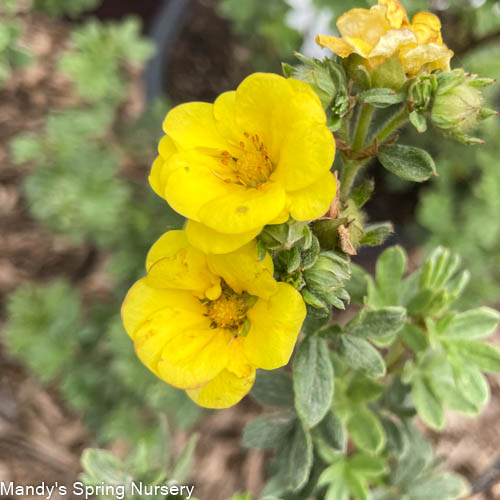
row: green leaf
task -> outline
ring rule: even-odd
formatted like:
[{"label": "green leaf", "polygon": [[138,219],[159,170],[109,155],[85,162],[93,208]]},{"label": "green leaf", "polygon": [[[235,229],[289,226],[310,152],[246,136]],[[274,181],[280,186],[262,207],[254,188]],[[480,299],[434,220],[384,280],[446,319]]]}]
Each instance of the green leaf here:
[{"label": "green leaf", "polygon": [[313,427],[321,421],[331,407],[334,389],[334,373],[327,346],[324,340],[310,335],[303,341],[298,350],[293,363],[293,380],[295,396],[295,405],[298,414],[307,427]]},{"label": "green leaf", "polygon": [[358,98],[359,102],[370,104],[377,108],[385,108],[403,102],[405,99],[405,95],[402,93],[396,93],[393,89],[383,88],[375,88],[359,93]]},{"label": "green leaf", "polygon": [[416,325],[411,323],[406,323],[400,332],[400,338],[415,352],[421,352],[426,350],[429,346],[428,335],[423,329]]},{"label": "green leaf", "polygon": [[410,500],[453,500],[463,498],[469,493],[469,486],[463,477],[453,473],[447,472],[433,472],[427,475],[418,477],[408,488],[407,492]]},{"label": "green leaf", "polygon": [[453,362],[453,370],[455,382],[458,390],[473,404],[479,407],[487,403],[490,396],[490,390],[488,382],[479,369],[472,365],[459,362]]},{"label": "green leaf", "polygon": [[320,423],[317,428],[322,438],[324,439],[325,443],[337,450],[344,451],[347,443],[347,437],[344,431],[344,428],[339,418],[331,411],[329,411]]},{"label": "green leaf", "polygon": [[360,406],[353,413],[350,417],[347,423],[347,428],[351,438],[356,446],[361,450],[372,453],[376,453],[382,449],[385,443],[385,434],[382,426],[379,420],[373,412],[366,407]]},{"label": "green leaf", "polygon": [[384,458],[361,453],[357,453],[350,456],[348,461],[349,467],[364,477],[373,478],[383,475],[386,471],[386,462]]},{"label": "green leaf", "polygon": [[411,381],[413,398],[415,406],[420,417],[433,429],[441,429],[444,425],[445,420],[443,408],[441,401],[440,401],[431,389],[425,377],[419,376],[418,375],[413,377]]},{"label": "green leaf", "polygon": [[406,270],[406,263],[407,259],[406,254],[400,246],[393,246],[384,251],[377,260],[376,267],[376,278],[377,284],[388,305],[397,305],[398,294],[402,278]]},{"label": "green leaf", "polygon": [[289,435],[294,427],[294,423],[296,419],[295,413],[290,411],[285,411],[277,413],[262,415],[252,420],[245,426],[242,442],[243,446],[250,448],[263,449],[275,447],[281,444]]},{"label": "green leaf", "polygon": [[479,409],[477,405],[472,404],[458,388],[455,383],[455,381],[452,377],[435,375],[437,376],[429,376],[427,380],[434,394],[447,406],[452,409],[467,415],[478,415]]},{"label": "green leaf", "polygon": [[348,335],[342,335],[339,342],[339,354],[342,360],[353,369],[359,370],[369,376],[374,377],[380,377],[384,375],[386,370],[385,363],[379,352],[366,340]]},{"label": "green leaf", "polygon": [[194,452],[200,435],[196,433],[191,435],[181,454],[177,458],[170,478],[181,484],[187,477],[190,473],[194,456]]},{"label": "green leaf", "polygon": [[311,470],[313,459],[313,447],[311,437],[308,431],[305,430],[300,423],[295,426],[295,431],[289,440],[285,442],[279,453],[279,476],[282,483],[287,485],[290,490],[295,492],[301,489],[307,482]]},{"label": "green leaf", "polygon": [[453,347],[466,362],[474,364],[483,371],[493,373],[500,372],[500,348],[494,345],[483,342],[459,340],[457,341],[453,341]]},{"label": "green leaf", "polygon": [[389,171],[403,179],[418,182],[422,182],[430,178],[431,176],[436,174],[436,168],[432,157],[425,151],[419,148],[411,146],[406,146],[397,144],[392,146],[382,147],[379,152],[378,158],[382,165]]},{"label": "green leaf", "polygon": [[401,307],[387,307],[371,311],[363,309],[357,317],[345,326],[346,333],[362,338],[382,338],[399,332],[403,326],[406,320],[406,310]]},{"label": "green leaf", "polygon": [[367,179],[362,182],[353,189],[351,193],[351,197],[356,205],[360,208],[370,199],[375,187],[375,183],[373,179]]},{"label": "green leaf", "polygon": [[427,121],[424,113],[415,110],[410,113],[409,117],[410,121],[415,128],[416,128],[418,132],[422,133],[426,131],[427,129]]},{"label": "green leaf", "polygon": [[374,246],[378,246],[383,244],[386,240],[394,231],[394,227],[392,223],[388,222],[383,222],[381,223],[369,224],[364,227],[364,234],[360,242],[361,245]]},{"label": "green leaf", "polygon": [[346,394],[353,403],[357,404],[375,401],[383,393],[385,386],[377,381],[365,376],[360,373],[356,373],[353,380],[352,380],[347,389]]},{"label": "green leaf", "polygon": [[284,372],[279,370],[267,371],[258,369],[255,382],[250,394],[257,402],[264,406],[270,406],[290,408],[294,408],[294,394],[292,378]]},{"label": "green leaf", "polygon": [[496,311],[487,307],[480,308],[457,314],[442,333],[443,338],[448,339],[457,339],[468,340],[484,338],[490,335],[497,327],[500,320],[500,314]]},{"label": "green leaf", "polygon": [[82,454],[81,463],[84,473],[82,478],[86,484],[98,484],[102,481],[107,484],[116,485],[124,484],[124,480],[127,476],[126,468],[123,462],[109,451],[105,450],[90,448],[86,448]]},{"label": "green leaf", "polygon": [[346,474],[346,479],[348,487],[352,496],[357,500],[367,500],[371,497],[368,486],[364,480],[357,474],[349,469],[347,469]]}]

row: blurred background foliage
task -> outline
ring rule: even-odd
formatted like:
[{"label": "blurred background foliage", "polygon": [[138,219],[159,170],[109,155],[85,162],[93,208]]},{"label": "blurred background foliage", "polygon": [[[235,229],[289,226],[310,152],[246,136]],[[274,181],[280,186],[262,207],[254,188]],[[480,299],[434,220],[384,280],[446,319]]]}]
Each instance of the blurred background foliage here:
[{"label": "blurred background foliage", "polygon": [[[113,286],[104,299],[89,300],[64,274],[56,279],[26,283],[14,290],[7,299],[5,332],[2,339],[8,352],[20,360],[46,384],[57,389],[70,407],[78,412],[92,431],[97,444],[104,445],[118,438],[128,440],[132,451],[140,445],[156,446],[160,415],[167,415],[174,428],[191,429],[202,412],[183,393],[159,381],[137,359],[121,324],[118,310],[129,285],[143,274],[143,263],[149,246],[167,229],[181,227],[184,221],[150,190],[146,175],[161,133],[161,122],[175,96],[148,103],[143,112],[130,118],[126,112],[132,73],[142,70],[157,48],[143,32],[139,18],[103,21],[84,14],[98,6],[100,0],[34,0],[30,2],[0,1],[0,87],[37,60],[23,41],[26,16],[45,15],[64,21],[69,31],[68,40],[58,49],[56,70],[70,83],[72,96],[67,106],[50,110],[38,130],[18,133],[9,141],[10,162],[27,171],[22,182],[23,196],[31,217],[56,235],[66,238],[73,245],[88,245],[93,253],[103,257],[105,271]],[[402,244],[416,255],[440,244],[460,254],[473,277],[462,299],[468,306],[500,303],[500,172],[497,153],[500,149],[500,121],[486,121],[481,136],[486,138],[486,146],[468,148],[443,138],[436,141],[434,132],[421,136],[409,129],[407,142],[431,151],[438,168],[438,176],[421,187],[383,174],[374,164],[365,173],[382,182],[366,211],[376,220],[395,220]],[[292,51],[302,47],[306,54],[317,31],[334,33],[336,16],[354,6],[367,7],[374,2],[343,0],[217,0],[217,13],[227,21],[238,44],[246,48],[245,58],[250,70],[280,72],[280,62],[290,60]],[[445,41],[457,53],[452,64],[486,76],[500,78],[500,2],[489,0],[405,0],[408,11],[431,10],[440,13]],[[490,107],[498,107],[500,94],[498,85],[489,90]],[[322,57],[318,48],[313,55]]]}]

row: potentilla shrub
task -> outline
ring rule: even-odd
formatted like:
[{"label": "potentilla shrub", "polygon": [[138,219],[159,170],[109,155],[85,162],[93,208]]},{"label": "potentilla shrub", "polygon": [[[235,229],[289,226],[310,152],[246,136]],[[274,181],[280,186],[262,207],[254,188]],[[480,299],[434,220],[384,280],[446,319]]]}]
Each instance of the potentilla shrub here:
[{"label": "potentilla shrub", "polygon": [[[332,52],[321,61],[298,54],[299,65],[283,65],[285,77],[263,73],[250,74],[234,91],[222,93],[213,104],[195,102],[178,105],[167,114],[157,156],[149,178],[152,189],[188,221],[184,229],[165,233],[152,247],[146,259],[146,276],[132,286],[122,306],[122,319],[140,360],[162,380],[185,391],[199,405],[211,408],[231,407],[250,392],[265,407],[275,408],[247,424],[242,443],[249,448],[275,449],[264,494],[284,498],[367,499],[455,499],[467,494],[467,482],[456,474],[440,470],[431,448],[413,422],[418,415],[433,430],[445,425],[445,407],[469,415],[477,415],[490,396],[484,373],[500,371],[500,349],[482,340],[496,329],[500,315],[487,307],[461,312],[452,307],[468,282],[469,272],[460,269],[460,257],[439,246],[417,271],[408,272],[406,252],[397,246],[387,248],[379,257],[374,278],[350,261],[363,245],[381,245],[393,230],[390,222],[371,223],[363,207],[375,189],[372,180],[358,181],[359,170],[375,156],[388,171],[406,180],[422,183],[438,173],[431,154],[419,148],[399,143],[397,131],[408,122],[422,134],[432,128],[467,145],[483,143],[470,132],[481,121],[497,113],[485,107],[481,89],[494,81],[449,66],[454,53],[443,43],[440,20],[433,14],[420,11],[410,21],[403,6],[395,0],[382,0],[370,9],[353,9],[340,16],[336,23],[340,36],[317,35],[317,43]],[[362,307],[347,323],[335,313],[352,299]]]}]

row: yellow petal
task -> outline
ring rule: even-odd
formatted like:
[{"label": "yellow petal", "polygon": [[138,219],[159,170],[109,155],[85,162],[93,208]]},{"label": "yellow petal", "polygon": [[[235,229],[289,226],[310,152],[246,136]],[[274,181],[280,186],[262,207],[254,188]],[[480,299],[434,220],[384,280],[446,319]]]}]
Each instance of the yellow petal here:
[{"label": "yellow petal", "polygon": [[255,367],[250,363],[245,354],[244,349],[244,337],[236,337],[232,342],[230,348],[230,352],[229,361],[226,369],[238,377],[247,377],[255,371]]},{"label": "yellow petal", "polygon": [[253,241],[238,250],[229,254],[221,255],[210,255],[207,257],[210,268],[214,274],[221,276],[230,287],[237,293],[241,293],[245,291],[252,295],[263,297],[268,297],[276,292],[277,284],[273,277],[274,268],[272,260],[269,254],[261,261],[258,260],[257,250],[255,241]]},{"label": "yellow petal", "polygon": [[185,229],[186,235],[190,244],[208,254],[223,254],[235,251],[256,237],[260,231],[260,227],[251,231],[243,233],[233,234],[220,233],[212,229],[207,226],[192,220],[188,220]]},{"label": "yellow petal", "polygon": [[160,139],[158,147],[158,152],[161,157],[165,160],[169,159],[173,154],[177,152],[177,149],[172,139],[167,135],[165,135]]},{"label": "yellow petal", "polygon": [[285,132],[281,126],[277,126],[293,99],[294,93],[292,88],[284,77],[269,73],[254,73],[243,80],[236,90],[235,102],[236,116],[236,123],[239,129],[251,135],[257,134],[264,144],[273,162],[279,160],[279,151]]},{"label": "yellow petal", "polygon": [[248,393],[253,385],[255,378],[255,370],[247,377],[239,378],[227,370],[223,370],[220,374],[207,384],[200,388],[186,391],[189,397],[198,405],[206,408],[219,409],[227,408],[236,404]]},{"label": "yellow petal", "polygon": [[164,191],[166,183],[168,176],[168,171],[165,167],[165,161],[160,155],[156,157],[153,163],[148,180],[154,192],[160,197],[164,198]]},{"label": "yellow petal", "polygon": [[215,101],[213,107],[213,113],[217,130],[228,142],[232,142],[238,144],[241,139],[243,132],[239,130],[235,120],[236,106],[236,91],[229,91],[221,94]]},{"label": "yellow petal", "polygon": [[135,339],[135,333],[139,327],[153,315],[165,309],[174,310],[185,310],[195,314],[201,314],[202,310],[200,301],[187,292],[176,290],[162,290],[149,287],[144,278],[139,280],[132,286],[124,300],[121,310],[121,314],[125,329],[131,338]]},{"label": "yellow petal", "polygon": [[[287,82],[292,88],[294,93],[292,100],[287,107],[282,110],[283,114],[277,118],[276,125],[285,130],[292,128],[298,123],[303,122],[315,122],[326,126],[326,115],[324,111],[319,97],[309,84],[292,78],[288,78]],[[280,160],[277,157],[276,161]]]},{"label": "yellow petal", "polygon": [[383,56],[384,58],[388,58],[394,55],[400,46],[412,43],[416,43],[417,41],[416,37],[412,31],[408,29],[400,29],[396,30],[394,29],[386,32],[380,39],[377,45],[373,49],[370,54],[370,58],[373,57]]},{"label": "yellow petal", "polygon": [[257,188],[249,188],[236,184],[231,184],[227,194],[219,196],[201,207],[198,216],[198,221],[219,232],[235,234],[253,231],[262,227],[281,213],[285,204],[285,193],[281,184],[269,181]]},{"label": "yellow petal", "polygon": [[208,103],[198,102],[190,102],[184,104],[178,105],[168,112],[163,124],[164,132],[169,135],[178,149],[211,148],[222,151],[226,149],[226,142],[216,129],[215,122],[213,115],[213,105]]},{"label": "yellow petal", "polygon": [[409,24],[407,15],[406,11],[399,1],[395,0],[379,0],[377,5],[385,6],[387,9],[386,16],[392,28],[398,29]]},{"label": "yellow petal", "polygon": [[287,199],[287,203],[281,213],[274,219],[267,224],[277,225],[275,224],[281,224],[288,221],[290,217],[290,214],[288,205],[288,201]]},{"label": "yellow petal", "polygon": [[316,219],[324,215],[328,210],[336,194],[336,182],[335,178],[331,172],[327,172],[314,183],[300,190],[287,193],[290,213],[295,220],[303,221]]},{"label": "yellow petal", "polygon": [[441,22],[437,16],[429,12],[419,12],[413,16],[411,27],[417,38],[419,44],[433,43],[442,44],[441,31]]},{"label": "yellow petal", "polygon": [[176,387],[184,389],[200,387],[216,377],[225,367],[229,361],[230,343],[232,335],[228,330],[210,329],[199,329],[187,330],[170,339],[162,351],[157,367],[159,375],[163,380]]},{"label": "yellow petal", "polygon": [[373,6],[370,10],[357,8],[352,9],[347,12],[338,18],[337,23],[337,27],[342,37],[346,39],[349,38],[362,40],[372,47],[376,45],[380,37],[391,27],[386,17],[387,8],[383,6]]},{"label": "yellow petal", "polygon": [[214,199],[222,197],[231,192],[232,187],[214,173],[221,166],[217,158],[204,154],[189,152],[182,152],[174,155],[167,164],[173,170],[169,175],[165,190],[165,197],[173,209],[185,217],[197,220],[201,207]]},{"label": "yellow petal", "polygon": [[354,51],[354,47],[342,38],[332,36],[322,35],[317,34],[316,39],[316,43],[323,48],[327,48],[342,58],[346,58]]},{"label": "yellow petal", "polygon": [[206,290],[218,284],[219,279],[211,273],[208,267],[205,255],[190,245],[184,231],[169,231],[159,238],[149,251],[146,261],[147,275],[144,281],[150,286],[156,288],[173,288],[181,290],[190,290],[202,296]]},{"label": "yellow petal", "polygon": [[293,286],[279,281],[277,293],[267,300],[259,299],[255,305],[248,311],[247,316],[251,323],[251,327],[244,344],[246,356],[252,364],[260,368],[269,369],[274,369],[284,365],[288,362],[293,350],[297,337],[306,314],[306,307],[299,292]]},{"label": "yellow petal", "polygon": [[424,65],[429,64],[430,70],[438,68],[442,69],[445,71],[449,70],[449,65],[453,52],[444,45],[432,44],[420,45],[405,52],[400,55],[401,64],[406,74],[413,76],[417,74],[422,69]]},{"label": "yellow petal", "polygon": [[374,45],[368,43],[361,38],[347,37],[344,39],[354,48],[354,52],[365,58],[369,56],[374,46]]},{"label": "yellow petal", "polygon": [[[194,328],[199,329],[207,329],[211,326],[208,318],[204,316],[205,308],[200,301],[191,296],[197,303],[198,311],[172,308],[166,308],[156,312],[149,317],[136,331],[134,335],[134,344],[136,353],[140,360],[154,373],[159,376],[158,363],[165,347],[171,340],[177,336],[182,335],[183,331]],[[186,294],[186,292],[175,291],[179,295]]]},{"label": "yellow petal", "polygon": [[278,182],[282,182],[288,192],[304,188],[314,182],[329,170],[333,162],[335,151],[335,142],[332,134],[325,125],[304,122],[296,125],[289,133],[283,145],[279,164],[273,176]]}]

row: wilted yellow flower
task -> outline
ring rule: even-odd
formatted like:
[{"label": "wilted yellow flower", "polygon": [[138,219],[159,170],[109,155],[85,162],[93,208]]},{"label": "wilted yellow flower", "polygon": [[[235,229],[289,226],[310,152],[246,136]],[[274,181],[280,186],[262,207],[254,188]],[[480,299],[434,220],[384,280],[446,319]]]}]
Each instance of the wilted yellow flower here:
[{"label": "wilted yellow flower", "polygon": [[418,12],[412,19],[410,24],[404,7],[396,0],[379,0],[377,5],[368,10],[356,8],[350,10],[338,18],[336,25],[342,37],[317,35],[317,43],[322,47],[326,47],[344,59],[354,53],[363,57],[368,70],[372,70],[378,67],[388,59],[397,54],[403,70],[409,76],[414,76],[424,69],[431,71],[438,68],[448,72],[450,68],[450,62],[453,52],[444,45],[441,35],[441,24],[439,18],[430,12]]},{"label": "wilted yellow flower", "polygon": [[307,83],[273,74],[257,73],[246,78],[235,91],[224,92],[214,103],[191,102],[177,106],[168,113],[163,125],[166,134],[159,143],[159,154],[152,167],[150,182],[156,193],[167,200],[175,210],[189,219],[186,229],[190,242],[204,251],[214,253],[226,253],[236,249],[254,238],[266,224],[278,224],[286,221],[290,215],[297,220],[310,220],[322,216],[327,210],[336,193],[335,179],[329,170],[333,162],[335,150],[334,138],[326,125],[326,117],[318,97]]},{"label": "wilted yellow flower", "polygon": [[207,255],[189,244],[185,231],[170,231],[162,236],[151,248],[146,261],[147,275],[135,283],[128,293],[122,307],[122,317],[126,331],[134,341],[136,353],[143,363],[159,377],[173,386],[183,389],[199,405],[212,408],[225,408],[235,404],[248,393],[254,382],[256,368],[274,369],[286,364],[290,357],[299,331],[306,314],[306,309],[299,292],[289,284],[275,281],[273,277],[273,264],[269,254],[259,263],[255,241],[228,255]]}]

